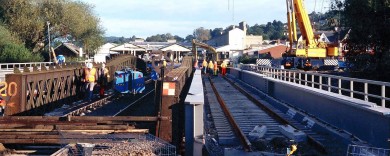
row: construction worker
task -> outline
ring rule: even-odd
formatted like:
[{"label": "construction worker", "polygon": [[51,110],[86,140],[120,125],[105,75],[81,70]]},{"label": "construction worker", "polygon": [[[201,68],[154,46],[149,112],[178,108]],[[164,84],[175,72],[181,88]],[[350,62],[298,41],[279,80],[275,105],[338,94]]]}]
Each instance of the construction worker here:
[{"label": "construction worker", "polygon": [[214,63],[214,76],[217,76],[218,72],[218,66],[216,60]]},{"label": "construction worker", "polygon": [[292,144],[294,145],[291,145],[291,149],[290,150],[287,154],[287,156],[291,156],[297,149],[297,145],[296,144]]},{"label": "construction worker", "polygon": [[105,63],[102,63],[101,68],[98,73],[99,77],[98,80],[99,78],[99,83],[100,87],[99,94],[100,98],[103,98],[105,94],[104,93],[105,90],[107,86],[108,80],[109,76],[110,77],[108,68],[105,65]]},{"label": "construction worker", "polygon": [[209,67],[210,73],[212,76],[213,73],[214,65],[212,61],[209,61],[208,67]]},{"label": "construction worker", "polygon": [[5,114],[5,110],[6,104],[5,100],[3,100],[0,96],[0,116],[4,116]]},{"label": "construction worker", "polygon": [[221,72],[222,76],[225,76],[226,74],[227,63],[224,61],[223,63],[222,61],[221,67],[222,71]]},{"label": "construction worker", "polygon": [[85,86],[86,92],[86,99],[89,101],[91,101],[93,96],[93,90],[96,83],[97,77],[97,72],[95,68],[94,69],[92,63],[87,63],[86,66],[88,68],[85,68],[85,76],[84,81],[86,82]]},{"label": "construction worker", "polygon": [[58,54],[57,59],[59,65],[63,65],[65,62],[65,57],[63,55],[59,55]]},{"label": "construction worker", "polygon": [[207,72],[208,63],[207,63],[206,59],[204,59],[202,65],[203,70],[204,72],[202,73],[206,74]]}]

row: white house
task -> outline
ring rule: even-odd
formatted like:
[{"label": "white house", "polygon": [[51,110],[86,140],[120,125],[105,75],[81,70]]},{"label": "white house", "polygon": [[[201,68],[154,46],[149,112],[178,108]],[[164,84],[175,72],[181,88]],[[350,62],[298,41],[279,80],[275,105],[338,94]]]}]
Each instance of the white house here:
[{"label": "white house", "polygon": [[116,46],[114,43],[107,43],[98,48],[96,54],[94,56],[94,62],[106,62],[106,57],[112,55],[110,54],[115,54],[118,52],[114,52],[110,50],[112,48]]},{"label": "white house", "polygon": [[257,45],[261,45],[263,41],[262,36],[248,35],[247,34],[246,22],[240,22],[238,27],[233,26],[233,29],[225,33],[220,36],[207,41],[207,44],[211,46],[216,47],[216,50],[219,56],[219,58],[224,59],[235,60],[240,56],[241,56],[244,50],[249,49]]}]

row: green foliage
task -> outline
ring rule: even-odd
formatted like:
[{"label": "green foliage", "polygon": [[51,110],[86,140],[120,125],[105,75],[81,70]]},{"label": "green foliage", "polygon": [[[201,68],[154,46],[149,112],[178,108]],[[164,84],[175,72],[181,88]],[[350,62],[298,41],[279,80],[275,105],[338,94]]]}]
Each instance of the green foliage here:
[{"label": "green foliage", "polygon": [[0,46],[5,46],[3,45],[14,43],[21,44],[21,41],[13,35],[11,33],[8,29],[1,24],[0,25]]},{"label": "green foliage", "polygon": [[193,36],[198,40],[202,42],[206,41],[210,39],[211,39],[210,30],[208,29],[206,29],[202,27],[195,29],[193,33]]},{"label": "green foliage", "polygon": [[[50,35],[52,40],[55,38],[67,38],[70,40],[74,40],[81,43],[86,52],[92,52],[97,48],[102,45],[104,31],[99,24],[101,20],[93,14],[93,7],[89,4],[78,1],[66,0],[0,0],[0,18],[11,32],[15,33],[22,41],[28,49],[38,51],[43,48],[42,43],[48,44],[47,35],[47,22],[50,22]],[[96,39],[98,40],[92,42],[92,40]]]},{"label": "green foliage", "polygon": [[221,35],[223,32],[224,31],[223,28],[213,28],[215,29],[211,30],[210,31],[211,38],[215,38],[216,37],[221,36]]},{"label": "green foliage", "polygon": [[8,63],[29,62],[34,62],[41,61],[44,59],[38,54],[33,54],[27,49],[24,46],[19,39],[16,38],[12,33],[8,31],[8,29],[1,25],[0,26],[0,37],[1,35],[0,39],[0,62],[3,63]]},{"label": "green foliage", "polygon": [[151,42],[167,42],[167,40],[175,39],[173,35],[172,37],[172,34],[168,33],[166,34],[159,34],[151,36],[146,38],[146,41]]},{"label": "green foliage", "polygon": [[175,35],[174,38],[177,42],[183,42],[185,39],[177,35]]},{"label": "green foliage", "polygon": [[120,37],[112,37],[114,36],[108,37],[104,37],[104,43],[112,43],[121,44],[130,42],[135,40],[137,37],[133,35],[132,37],[128,38],[122,37],[124,36]]},{"label": "green foliage", "polygon": [[242,55],[244,56],[240,56],[238,59],[239,63],[248,64],[256,64],[257,57],[252,57],[248,55]]},{"label": "green foliage", "polygon": [[336,29],[333,28],[337,27],[341,27],[342,26],[340,22],[342,19],[343,21],[341,14],[339,10],[331,10],[324,13],[317,12],[319,13],[314,12],[310,13],[309,16],[310,20],[313,25],[313,29],[317,30],[326,31],[331,31]]},{"label": "green foliage", "polygon": [[265,24],[260,25],[256,24],[255,25],[248,28],[247,34],[258,35],[262,35],[263,37],[263,39],[269,39],[273,40],[280,39],[285,39],[286,37],[284,34],[285,30],[284,25],[281,21],[277,21],[275,20],[272,22],[268,22],[268,23],[264,25]]},{"label": "green foliage", "polygon": [[6,44],[0,48],[0,62],[3,63],[14,63],[33,62],[39,62],[43,61],[43,57],[38,54],[34,54],[32,53],[22,45],[14,44]]},{"label": "green foliage", "polygon": [[187,35],[185,39],[185,42],[192,42],[193,38],[194,39],[196,38],[192,35]]},{"label": "green foliage", "polygon": [[10,31],[14,33],[21,39],[22,39],[26,46],[32,49],[35,45],[40,39],[43,35],[44,26],[45,24],[39,16],[40,14],[39,8],[34,6],[31,1],[27,0],[0,0],[0,6],[1,18]]},{"label": "green foliage", "polygon": [[389,27],[390,23],[390,5],[389,1],[377,0],[345,0],[343,4],[338,0],[334,0],[333,3],[336,7],[336,9],[342,9],[342,17],[344,17],[345,28],[351,31],[347,40],[348,51],[347,55],[347,59],[351,66],[351,71],[360,71],[366,73],[372,73],[369,75],[377,75],[377,76],[388,80],[390,77],[390,31]]}]

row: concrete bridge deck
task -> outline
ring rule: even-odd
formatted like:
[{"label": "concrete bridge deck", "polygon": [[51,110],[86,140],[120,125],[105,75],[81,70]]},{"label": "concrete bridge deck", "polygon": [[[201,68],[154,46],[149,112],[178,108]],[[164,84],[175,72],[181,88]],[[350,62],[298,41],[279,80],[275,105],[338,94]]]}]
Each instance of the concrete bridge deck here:
[{"label": "concrete bridge deck", "polygon": [[[344,154],[347,150],[348,144],[356,146],[367,146],[387,149],[390,148],[389,144],[390,132],[390,111],[388,103],[388,95],[383,91],[378,95],[374,95],[367,89],[373,87],[370,85],[380,85],[379,89],[388,90],[389,84],[385,82],[368,81],[349,78],[342,78],[337,76],[328,78],[327,75],[322,75],[314,73],[315,77],[307,73],[294,73],[286,70],[262,72],[258,69],[252,70],[241,68],[230,68],[229,77],[254,89],[261,98],[286,116],[299,123],[306,123],[308,128],[318,131],[327,131],[336,138],[344,141]],[[204,141],[216,142],[209,136],[206,119],[210,117],[202,109],[206,101],[206,94],[200,91],[205,89],[199,83],[200,72],[198,69],[194,78],[196,85],[192,85],[187,100],[186,111],[193,115],[186,120],[192,122],[186,125],[193,128],[186,138],[192,137],[194,142],[193,149],[200,148],[197,142],[203,133]],[[359,84],[353,84],[362,81],[363,81],[363,91],[359,91]],[[205,126],[205,131],[197,126]],[[200,125],[199,121],[206,121]],[[371,100],[375,97],[380,100]],[[344,87],[346,82],[349,87]],[[365,99],[358,99],[365,96]],[[338,78],[343,80],[336,80]]]}]

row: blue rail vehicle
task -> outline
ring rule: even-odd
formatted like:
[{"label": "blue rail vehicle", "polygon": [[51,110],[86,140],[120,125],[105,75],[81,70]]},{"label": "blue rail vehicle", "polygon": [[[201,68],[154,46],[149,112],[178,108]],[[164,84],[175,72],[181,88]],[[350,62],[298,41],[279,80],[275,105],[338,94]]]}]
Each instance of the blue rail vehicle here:
[{"label": "blue rail vehicle", "polygon": [[115,74],[115,83],[114,89],[119,92],[122,93],[131,93],[135,94],[142,93],[145,89],[145,84],[144,77],[142,72],[125,69],[127,70],[116,71]]}]

